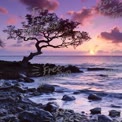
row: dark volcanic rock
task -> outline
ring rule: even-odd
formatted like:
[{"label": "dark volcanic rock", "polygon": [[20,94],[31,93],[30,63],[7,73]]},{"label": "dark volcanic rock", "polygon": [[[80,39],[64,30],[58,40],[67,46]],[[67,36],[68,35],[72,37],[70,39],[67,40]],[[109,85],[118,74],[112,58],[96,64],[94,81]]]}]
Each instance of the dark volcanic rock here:
[{"label": "dark volcanic rock", "polygon": [[114,117],[120,117],[121,112],[120,111],[112,110],[110,111],[109,112],[109,116]]},{"label": "dark volcanic rock", "polygon": [[108,77],[108,75],[102,74],[101,74],[98,76],[104,77]]},{"label": "dark volcanic rock", "polygon": [[48,98],[49,101],[56,100],[56,98]]},{"label": "dark volcanic rock", "polygon": [[28,77],[26,77],[25,79],[24,77],[24,82],[30,83],[34,82],[34,80]]},{"label": "dark volcanic rock", "polygon": [[[1,118],[2,122],[20,122],[16,116],[14,115],[8,115],[6,116],[5,116]],[[0,120],[0,122],[1,122],[1,121]]]},{"label": "dark volcanic rock", "polygon": [[9,112],[5,109],[0,109],[0,117],[3,116],[4,116]]},{"label": "dark volcanic rock", "polygon": [[91,114],[101,114],[101,108],[95,108],[90,110],[91,112]]},{"label": "dark volcanic rock", "polygon": [[113,104],[111,104],[111,107],[116,108],[121,108],[122,106],[117,105]]},{"label": "dark volcanic rock", "polygon": [[98,122],[113,122],[112,118],[111,118],[108,116],[102,115],[98,115]]},{"label": "dark volcanic rock", "polygon": [[100,71],[105,70],[109,70],[111,69],[101,68],[87,68],[88,71]]},{"label": "dark volcanic rock", "polygon": [[102,98],[95,94],[90,94],[88,97],[89,100],[102,100]]},{"label": "dark volcanic rock", "polygon": [[51,113],[48,112],[41,109],[37,109],[29,111],[24,111],[18,115],[18,117],[20,120],[20,122],[54,122],[54,119]]},{"label": "dark volcanic rock", "polygon": [[50,92],[54,92],[55,91],[55,87],[51,85],[45,84],[42,85],[37,88],[38,93],[39,92],[48,92],[46,93]]},{"label": "dark volcanic rock", "polygon": [[59,105],[55,102],[49,102],[49,104],[48,102],[44,108],[45,110],[51,112],[55,112],[59,109]]},{"label": "dark volcanic rock", "polygon": [[81,91],[76,91],[72,94],[81,94]]},{"label": "dark volcanic rock", "polygon": [[65,71],[70,71],[70,73],[83,73],[83,71],[80,71],[78,67],[70,65],[66,67],[65,66]]},{"label": "dark volcanic rock", "polygon": [[31,83],[35,81],[34,80],[30,78],[23,74],[19,74],[19,77],[18,81],[23,82]]},{"label": "dark volcanic rock", "polygon": [[75,97],[74,96],[64,95],[62,99],[64,101],[71,101],[75,100]]}]

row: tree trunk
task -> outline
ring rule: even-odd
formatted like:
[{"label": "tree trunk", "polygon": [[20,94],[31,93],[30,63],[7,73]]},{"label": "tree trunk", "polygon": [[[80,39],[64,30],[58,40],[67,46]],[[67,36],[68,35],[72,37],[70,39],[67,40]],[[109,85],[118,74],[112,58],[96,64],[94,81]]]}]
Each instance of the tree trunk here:
[{"label": "tree trunk", "polygon": [[34,53],[30,53],[29,56],[25,57],[23,57],[22,64],[23,67],[27,67],[30,60],[34,58],[32,57],[42,54],[42,52],[36,52]]}]

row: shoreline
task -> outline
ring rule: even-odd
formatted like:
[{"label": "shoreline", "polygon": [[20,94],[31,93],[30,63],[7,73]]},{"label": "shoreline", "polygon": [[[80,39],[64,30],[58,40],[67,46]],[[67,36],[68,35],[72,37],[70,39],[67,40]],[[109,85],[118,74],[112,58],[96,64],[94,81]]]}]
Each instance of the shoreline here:
[{"label": "shoreline", "polygon": [[[3,72],[10,71],[8,72],[15,71],[19,73],[19,78],[18,76],[14,79],[9,80],[11,76],[13,77],[14,72],[11,73],[7,79],[7,80],[1,80],[0,87],[0,108],[1,106],[0,113],[0,117],[1,121],[0,122],[26,122],[24,121],[31,122],[122,122],[121,111],[117,110],[114,109],[117,107],[121,107],[119,106],[113,105],[112,109],[111,107],[111,112],[108,111],[108,113],[103,115],[102,110],[100,110],[104,108],[97,107],[93,108],[93,110],[89,109],[89,113],[83,110],[82,110],[78,113],[73,110],[73,107],[69,108],[69,110],[61,108],[60,109],[60,105],[56,103],[53,97],[41,103],[37,103],[29,99],[32,97],[40,96],[44,94],[62,93],[65,92],[61,89],[57,92],[55,88],[56,85],[51,85],[50,83],[46,84],[48,82],[46,82],[40,85],[42,86],[37,86],[37,88],[30,88],[27,86],[21,85],[25,83],[29,84],[34,83],[35,83],[35,80],[30,77],[23,74],[19,62],[13,62],[1,61],[0,64],[4,69],[3,68]],[[93,101],[97,102],[102,99],[102,95],[107,95],[104,93],[91,91],[85,90],[77,90],[73,92],[74,93],[70,95],[64,94],[65,95],[61,94],[62,95],[60,99],[65,102],[69,102],[71,103],[77,99],[74,95],[78,96],[76,95],[83,93],[87,93],[89,102]],[[68,68],[63,66],[63,70],[57,69],[60,67],[53,64],[45,64],[47,65],[41,64],[34,64],[34,66],[43,68],[43,73],[46,75],[51,73],[51,76],[55,76],[57,72],[57,71],[61,71],[61,73],[68,70],[71,70],[71,73],[84,73],[77,68],[78,67],[72,66],[70,65]],[[102,68],[88,68],[88,72],[95,71],[102,71],[106,70],[107,71],[111,69],[104,68],[100,67]],[[106,77],[108,76],[100,75],[100,77]],[[50,72],[47,71],[48,67],[50,70]],[[31,65],[33,66],[31,63],[29,67],[30,69]],[[60,88],[62,87],[60,86],[56,86]],[[38,70],[42,72],[42,68],[41,70]],[[1,64],[1,63],[1,62],[5,64]],[[8,74],[4,76],[8,76]],[[28,70],[31,71],[32,73],[32,70]],[[49,74],[48,79],[50,76]],[[88,114],[91,113],[93,114]]]},{"label": "shoreline", "polygon": [[[51,94],[55,92],[54,87],[53,85],[45,84],[44,84],[36,89],[36,88],[27,88],[22,87],[20,83],[16,81],[15,80],[11,82],[6,80],[0,87],[0,117],[1,121],[0,122],[26,122],[24,121],[31,122],[41,122],[47,122],[46,120],[48,119],[48,122],[120,122],[122,121],[122,118],[118,116],[121,113],[117,113],[120,111],[113,111],[110,115],[115,117],[111,117],[107,115],[103,115],[100,108],[94,108],[94,110],[90,110],[92,114],[85,113],[85,111],[81,110],[81,113],[78,113],[73,110],[71,109],[73,108],[66,109],[62,109],[56,102],[52,102],[53,99],[49,99],[47,103],[35,103],[28,99],[31,98],[29,97],[45,94]],[[71,102],[75,99],[70,96],[65,96],[67,97],[62,96],[63,98],[61,99],[67,102]]]}]

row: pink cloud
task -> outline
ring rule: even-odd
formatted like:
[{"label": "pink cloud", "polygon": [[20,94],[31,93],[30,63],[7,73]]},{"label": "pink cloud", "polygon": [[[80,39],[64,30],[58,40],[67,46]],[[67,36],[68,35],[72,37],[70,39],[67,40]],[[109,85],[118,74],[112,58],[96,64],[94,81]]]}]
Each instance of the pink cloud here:
[{"label": "pink cloud", "polygon": [[18,23],[17,22],[17,17],[13,16],[9,18],[8,19],[6,23],[9,25]]},{"label": "pink cloud", "polygon": [[118,27],[116,27],[110,30],[112,31],[109,32],[101,32],[100,37],[101,38],[105,39],[107,41],[111,41],[113,43],[122,43],[122,33]]},{"label": "pink cloud", "polygon": [[8,10],[6,8],[2,7],[0,7],[0,13],[5,14],[9,13],[8,12]]},{"label": "pink cloud", "polygon": [[58,7],[59,3],[57,0],[20,0],[20,2],[27,6],[29,9],[32,9],[36,7],[37,8],[43,9],[54,10]]},{"label": "pink cloud", "polygon": [[96,14],[97,14],[97,12],[95,8],[87,9],[88,8],[84,8],[81,10],[76,12],[74,11],[69,11],[68,14],[73,18],[71,19],[78,22],[82,25],[85,25],[87,23],[92,19],[93,19]]}]

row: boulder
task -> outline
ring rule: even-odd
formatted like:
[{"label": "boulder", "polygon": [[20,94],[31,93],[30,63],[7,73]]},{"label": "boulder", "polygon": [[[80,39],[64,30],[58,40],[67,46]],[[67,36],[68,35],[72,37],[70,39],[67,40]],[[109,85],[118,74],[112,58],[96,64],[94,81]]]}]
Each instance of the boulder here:
[{"label": "boulder", "polygon": [[39,92],[48,92],[46,93],[50,92],[54,92],[55,91],[55,87],[51,85],[45,84],[42,85],[37,88],[38,93]]},{"label": "boulder", "polygon": [[24,82],[30,83],[34,82],[34,80],[28,77],[25,77],[24,80]]},{"label": "boulder", "polygon": [[109,112],[109,116],[114,117],[120,117],[121,112],[120,111],[112,110],[110,111]]},{"label": "boulder", "polygon": [[98,115],[98,122],[113,122],[113,119],[111,117],[103,115]]},{"label": "boulder", "polygon": [[89,100],[101,100],[103,99],[99,96],[95,94],[90,94],[88,97]]},{"label": "boulder", "polygon": [[1,122],[1,120],[4,122],[19,122],[18,118],[14,115],[10,114],[10,115],[5,116],[1,118],[0,122]]},{"label": "boulder", "polygon": [[59,109],[59,105],[55,102],[49,102],[49,104],[48,102],[44,108],[45,110],[51,112],[55,112]]},{"label": "boulder", "polygon": [[80,71],[80,69],[78,67],[70,65],[69,64],[66,68],[65,66],[65,72],[68,71],[70,71],[72,73],[83,73],[83,71]]},{"label": "boulder", "polygon": [[54,122],[54,118],[53,118],[52,114],[44,110],[40,109],[34,109],[36,110],[26,111],[26,110],[22,112],[18,115],[18,117],[20,121],[21,122],[47,122],[45,121],[50,122]]},{"label": "boulder", "polygon": [[4,116],[9,112],[5,109],[0,109],[0,117],[3,116]]},{"label": "boulder", "polygon": [[91,114],[101,114],[101,108],[98,107],[90,110]]},{"label": "boulder", "polygon": [[64,101],[72,101],[76,99],[74,96],[64,95],[62,99]]}]

